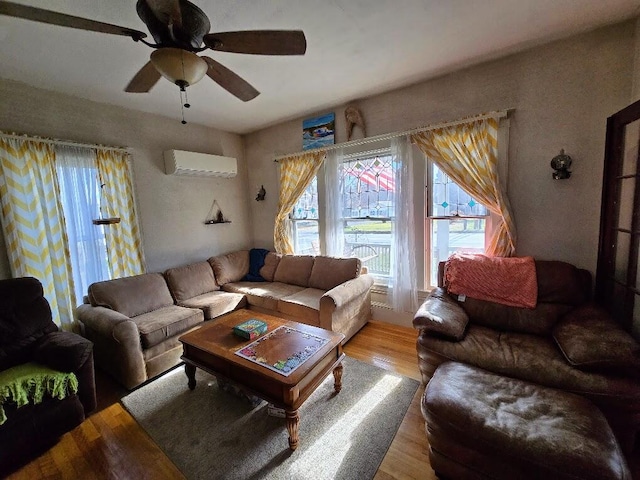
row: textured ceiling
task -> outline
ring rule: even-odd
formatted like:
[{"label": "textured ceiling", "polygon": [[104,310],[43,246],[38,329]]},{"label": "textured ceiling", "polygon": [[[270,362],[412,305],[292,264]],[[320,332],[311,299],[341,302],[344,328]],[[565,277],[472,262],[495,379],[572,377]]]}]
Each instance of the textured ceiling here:
[{"label": "textured ceiling", "polygon": [[[262,94],[248,103],[241,102],[207,78],[187,89],[191,107],[186,113],[188,121],[238,133],[247,133],[279,122],[413,83],[488,59],[494,58],[532,46],[637,16],[640,12],[640,0],[328,0],[321,1],[300,0],[193,0],[210,17],[212,32],[251,29],[301,29],[306,33],[308,47],[306,56],[284,57],[243,55],[209,51],[209,55],[237,73],[259,90]],[[163,79],[147,94],[124,93],[123,89],[140,67],[148,61],[151,49],[128,38],[36,23],[24,20],[0,16],[0,77],[97,101],[181,119],[178,88]],[[136,15],[134,0],[13,0],[21,3],[145,31],[146,27]]]}]

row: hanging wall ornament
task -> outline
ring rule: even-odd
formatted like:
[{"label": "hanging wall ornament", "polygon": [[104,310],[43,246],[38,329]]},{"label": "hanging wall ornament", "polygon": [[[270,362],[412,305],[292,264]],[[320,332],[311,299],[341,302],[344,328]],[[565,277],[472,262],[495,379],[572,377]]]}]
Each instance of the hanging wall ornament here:
[{"label": "hanging wall ornament", "polygon": [[347,141],[351,140],[352,135],[354,126],[357,125],[362,130],[363,137],[367,136],[366,132],[366,128],[364,119],[359,109],[354,106],[348,106],[345,110],[346,129],[347,137]]},{"label": "hanging wall ornament", "polygon": [[120,223],[121,219],[113,215],[108,201],[105,201],[104,189],[105,185],[104,183],[100,185],[100,217],[92,220],[93,225],[110,225]]}]

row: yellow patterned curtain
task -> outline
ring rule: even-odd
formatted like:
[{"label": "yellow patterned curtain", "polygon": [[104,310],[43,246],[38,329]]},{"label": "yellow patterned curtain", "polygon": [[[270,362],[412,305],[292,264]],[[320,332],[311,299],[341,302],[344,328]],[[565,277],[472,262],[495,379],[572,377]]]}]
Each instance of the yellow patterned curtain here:
[{"label": "yellow patterned curtain", "polygon": [[497,170],[497,142],[498,120],[491,118],[427,131],[412,135],[412,139],[424,153],[437,164],[439,168],[470,195],[480,202],[500,218],[499,225],[495,226],[493,234],[485,253],[494,256],[512,256],[515,252],[516,235],[514,223],[510,211],[509,202],[500,185]]},{"label": "yellow patterned curtain", "polygon": [[293,254],[294,250],[291,236],[291,222],[288,217],[296,203],[315,176],[321,166],[325,156],[325,152],[310,152],[298,156],[285,159],[281,161],[280,172],[280,186],[278,211],[275,219],[274,238],[274,245],[277,252],[283,254]]},{"label": "yellow patterned curtain", "polygon": [[76,304],[64,217],[58,191],[54,147],[48,143],[21,139],[0,138],[0,197],[2,225],[11,271],[14,277],[31,276],[36,278],[42,283],[45,296],[50,303],[54,322],[63,329],[71,329],[73,322],[73,309]]},{"label": "yellow patterned curtain", "polygon": [[117,216],[121,219],[120,223],[104,226],[107,246],[107,256],[112,278],[117,278],[140,274],[144,272],[144,264],[139,226],[136,215],[131,172],[127,153],[109,150],[97,150],[97,156],[98,172],[102,186],[101,210],[102,216],[107,217]]}]

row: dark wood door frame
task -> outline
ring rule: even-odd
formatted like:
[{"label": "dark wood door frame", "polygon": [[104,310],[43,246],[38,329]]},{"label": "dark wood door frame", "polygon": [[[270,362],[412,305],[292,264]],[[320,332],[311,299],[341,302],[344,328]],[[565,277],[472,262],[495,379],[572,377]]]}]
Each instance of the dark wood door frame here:
[{"label": "dark wood door frame", "polygon": [[[597,302],[612,312],[616,310],[623,313],[616,318],[628,329],[632,326],[635,297],[639,292],[636,283],[640,242],[640,158],[636,159],[636,167],[633,173],[623,175],[625,138],[626,127],[640,118],[640,101],[637,101],[611,116],[607,120],[600,227],[598,259],[596,277],[595,295]],[[631,230],[621,229],[619,225],[620,207],[620,198],[622,181],[627,178],[636,178],[633,198],[633,209],[631,223]],[[616,267],[616,257],[619,233],[630,234],[630,248],[626,260],[627,276],[624,284],[615,279]],[[619,302],[614,293],[616,286],[625,290],[622,308],[618,309],[614,302]]]}]

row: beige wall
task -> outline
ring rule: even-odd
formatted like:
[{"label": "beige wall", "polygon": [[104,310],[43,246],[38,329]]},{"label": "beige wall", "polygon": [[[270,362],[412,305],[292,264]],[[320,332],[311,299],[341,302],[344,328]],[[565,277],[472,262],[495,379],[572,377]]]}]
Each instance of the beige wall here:
[{"label": "beige wall", "polygon": [[635,23],[635,34],[634,55],[633,70],[632,93],[631,100],[632,102],[640,100],[640,17],[638,17]]},{"label": "beige wall", "polygon": [[[33,88],[21,83],[0,80],[0,130],[90,143],[132,147],[136,195],[148,271],[161,271],[169,267],[205,259],[212,255],[252,245],[248,205],[248,200],[254,193],[246,190],[247,168],[243,153],[243,142],[240,136],[193,124],[183,125],[178,121],[160,116],[142,113]],[[234,179],[181,177],[165,175],[162,154],[166,149],[177,149],[237,157],[239,174]],[[224,213],[233,223],[205,226],[204,222],[214,199],[218,201]],[[10,277],[4,245],[0,245],[0,278]]]},{"label": "beige wall", "polygon": [[[597,253],[606,118],[629,103],[631,93],[635,22],[626,22],[470,68],[439,78],[356,102],[365,117],[369,136],[404,130],[488,111],[515,108],[511,117],[508,190],[518,229],[518,254],[567,261],[595,272]],[[268,192],[266,202],[252,202],[254,239],[257,245],[273,247],[272,231],[277,205],[278,177],[272,156],[301,150],[301,117],[246,136],[245,147],[246,158],[251,167],[248,178],[250,189],[256,190],[262,182]],[[563,147],[574,160],[572,177],[565,181],[553,181],[549,162]],[[336,142],[345,142],[344,105],[338,105],[315,113],[336,112]]]},{"label": "beige wall", "polygon": [[[531,50],[357,102],[365,116],[369,136],[398,131],[496,109],[515,108],[511,122],[508,190],[519,232],[518,254],[565,260],[594,272],[596,263],[605,118],[629,103],[633,81],[640,77],[633,65],[638,46],[634,36],[638,22],[626,22]],[[157,271],[226,251],[252,246],[273,247],[273,223],[277,207],[278,179],[272,156],[301,150],[301,117],[243,137],[220,131],[196,125],[184,126],[172,119],[109,106],[29,87],[20,83],[0,80],[0,130],[80,141],[132,147],[136,190],[148,271]],[[163,174],[162,150],[174,148],[238,157],[239,173],[235,179],[174,177]],[[574,158],[573,176],[565,182],[552,181],[549,160],[563,148]],[[233,223],[208,227],[202,224],[215,197]],[[337,141],[345,141],[344,104],[314,113],[336,112]],[[0,243],[0,277],[10,276],[4,249]],[[267,191],[265,202],[253,201],[261,183]]]}]

